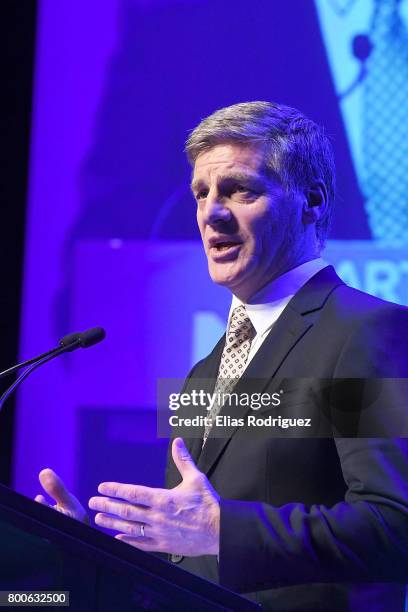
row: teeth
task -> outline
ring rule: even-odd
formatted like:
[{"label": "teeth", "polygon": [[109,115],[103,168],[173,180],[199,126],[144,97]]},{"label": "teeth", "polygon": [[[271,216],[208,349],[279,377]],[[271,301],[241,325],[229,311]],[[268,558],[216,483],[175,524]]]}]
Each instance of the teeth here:
[{"label": "teeth", "polygon": [[219,250],[225,250],[231,247],[235,246],[236,243],[220,243],[216,245],[216,248]]}]

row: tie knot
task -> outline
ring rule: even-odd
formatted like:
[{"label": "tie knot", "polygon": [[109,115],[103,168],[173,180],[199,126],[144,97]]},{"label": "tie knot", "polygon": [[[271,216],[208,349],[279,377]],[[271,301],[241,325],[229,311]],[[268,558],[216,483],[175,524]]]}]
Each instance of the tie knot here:
[{"label": "tie knot", "polygon": [[238,337],[245,336],[248,338],[252,337],[254,330],[253,326],[248,316],[244,305],[240,305],[233,310],[231,317],[227,335],[233,339]]}]

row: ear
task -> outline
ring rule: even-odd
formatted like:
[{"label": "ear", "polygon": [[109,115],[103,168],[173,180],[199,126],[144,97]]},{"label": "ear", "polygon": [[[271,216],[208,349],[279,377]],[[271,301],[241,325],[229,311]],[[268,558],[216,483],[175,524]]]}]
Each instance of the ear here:
[{"label": "ear", "polygon": [[328,197],[325,183],[321,180],[315,180],[304,192],[305,197],[302,214],[303,220],[305,224],[312,224],[318,221],[326,209]]}]

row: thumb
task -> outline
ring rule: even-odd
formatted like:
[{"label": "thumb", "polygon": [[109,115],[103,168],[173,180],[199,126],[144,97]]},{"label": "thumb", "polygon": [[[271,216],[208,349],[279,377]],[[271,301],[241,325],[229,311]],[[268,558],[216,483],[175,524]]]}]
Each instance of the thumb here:
[{"label": "thumb", "polygon": [[172,446],[172,454],[173,460],[177,468],[183,479],[189,476],[196,475],[199,471],[194,462],[182,438],[174,438]]},{"label": "thumb", "polygon": [[43,488],[48,494],[51,497],[60,505],[64,507],[70,507],[74,501],[73,496],[68,491],[64,484],[57,474],[53,470],[46,468],[39,473],[39,480]]}]

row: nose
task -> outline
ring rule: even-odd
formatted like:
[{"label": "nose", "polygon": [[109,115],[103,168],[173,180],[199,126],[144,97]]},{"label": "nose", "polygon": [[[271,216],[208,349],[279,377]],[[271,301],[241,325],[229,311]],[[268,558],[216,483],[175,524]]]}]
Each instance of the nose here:
[{"label": "nose", "polygon": [[212,225],[216,225],[220,223],[225,223],[231,219],[231,212],[227,205],[223,202],[217,193],[212,193],[210,192],[207,197],[205,203],[203,213],[204,220],[207,224]]}]

